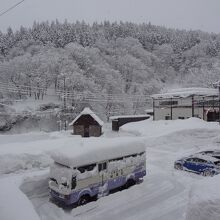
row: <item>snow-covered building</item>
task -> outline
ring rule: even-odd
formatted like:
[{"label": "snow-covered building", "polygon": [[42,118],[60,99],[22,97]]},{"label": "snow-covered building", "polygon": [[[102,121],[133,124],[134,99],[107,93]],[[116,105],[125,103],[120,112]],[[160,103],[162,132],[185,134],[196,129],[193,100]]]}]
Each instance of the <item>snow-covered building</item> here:
[{"label": "snow-covered building", "polygon": [[125,124],[132,122],[136,122],[148,119],[150,118],[150,115],[144,114],[146,115],[129,115],[115,116],[111,116],[110,119],[112,122],[112,130],[115,131],[119,131],[119,128]]},{"label": "snow-covered building", "polygon": [[84,108],[84,110],[68,125],[73,126],[73,134],[77,135],[81,135],[83,137],[88,137],[92,136],[97,137],[101,136],[102,132],[102,127],[104,123],[90,108]]},{"label": "snow-covered building", "polygon": [[167,120],[184,119],[194,117],[200,118],[206,121],[215,121],[219,120],[219,95],[217,89],[203,88],[183,88],[179,89],[172,89],[166,93],[156,94],[152,96],[153,100],[153,104],[154,120]]}]

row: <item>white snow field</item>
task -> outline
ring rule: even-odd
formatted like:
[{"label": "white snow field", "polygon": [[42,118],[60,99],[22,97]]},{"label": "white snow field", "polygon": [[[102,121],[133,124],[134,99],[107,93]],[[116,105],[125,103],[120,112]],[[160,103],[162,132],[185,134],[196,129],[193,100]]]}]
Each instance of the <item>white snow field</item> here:
[{"label": "white snow field", "polygon": [[49,201],[48,181],[49,169],[49,164],[53,162],[50,156],[50,151],[60,147],[66,142],[71,140],[76,144],[82,142],[82,138],[70,135],[70,132],[56,133],[33,133],[17,135],[0,135],[0,220],[18,220],[22,219],[37,220],[55,220],[90,219],[101,220],[124,219],[173,220],[220,220],[220,192],[219,188],[220,176],[210,177],[206,177],[182,171],[174,170],[173,165],[174,161],[184,156],[206,149],[220,149],[220,126],[216,123],[208,123],[198,119],[192,118],[187,120],[165,121],[158,121],[146,120],[141,122],[131,123],[123,126],[118,133],[111,132],[110,130],[106,130],[104,137],[100,137],[103,141],[121,136],[144,141],[145,143],[147,155],[146,162],[147,174],[143,182],[128,189],[114,193],[83,206],[72,209],[64,209]]}]

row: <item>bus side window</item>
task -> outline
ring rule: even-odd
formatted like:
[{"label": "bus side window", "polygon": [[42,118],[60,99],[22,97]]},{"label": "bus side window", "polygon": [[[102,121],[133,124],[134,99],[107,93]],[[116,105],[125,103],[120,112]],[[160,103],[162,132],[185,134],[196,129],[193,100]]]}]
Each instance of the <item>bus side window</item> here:
[{"label": "bus side window", "polygon": [[107,162],[103,163],[103,170],[106,170],[107,168],[107,163],[105,163]]},{"label": "bus side window", "polygon": [[78,170],[82,173],[84,173],[86,171],[91,171],[95,168],[96,164],[91,164],[89,165],[78,167]]},{"label": "bus side window", "polygon": [[71,189],[75,189],[76,185],[76,176],[73,176],[72,179]]},{"label": "bus side window", "polygon": [[105,161],[104,163],[98,164],[98,170],[99,172],[103,170],[106,170],[107,168],[107,163]]}]

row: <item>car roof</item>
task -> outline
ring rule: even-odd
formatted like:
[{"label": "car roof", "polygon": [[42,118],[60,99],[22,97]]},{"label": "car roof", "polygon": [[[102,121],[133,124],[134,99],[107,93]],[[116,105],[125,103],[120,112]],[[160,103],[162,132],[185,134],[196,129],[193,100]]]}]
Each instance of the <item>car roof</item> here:
[{"label": "car roof", "polygon": [[204,155],[200,153],[196,153],[198,154],[191,155],[191,156],[187,158],[194,157],[200,159],[207,160],[205,161],[215,162],[220,161],[219,159],[213,157],[208,155]]},{"label": "car roof", "polygon": [[205,150],[198,153],[204,153],[207,154],[205,153],[210,154],[208,153],[213,154],[220,154],[220,150]]}]

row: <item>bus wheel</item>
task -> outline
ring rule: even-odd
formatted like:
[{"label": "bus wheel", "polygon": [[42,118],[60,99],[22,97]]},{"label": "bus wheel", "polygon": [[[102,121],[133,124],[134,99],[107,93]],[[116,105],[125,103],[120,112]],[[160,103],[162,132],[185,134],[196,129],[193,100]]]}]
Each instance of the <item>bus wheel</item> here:
[{"label": "bus wheel", "polygon": [[131,179],[128,179],[125,185],[125,189],[127,189],[132,186],[135,185],[136,181],[135,183],[135,180]]},{"label": "bus wheel", "polygon": [[97,201],[98,199],[98,195],[94,195],[96,196],[91,197],[91,201]]},{"label": "bus wheel", "polygon": [[83,197],[82,195],[78,201],[78,205],[82,206],[83,205],[87,204],[90,200],[90,196],[88,195],[83,195]]}]

